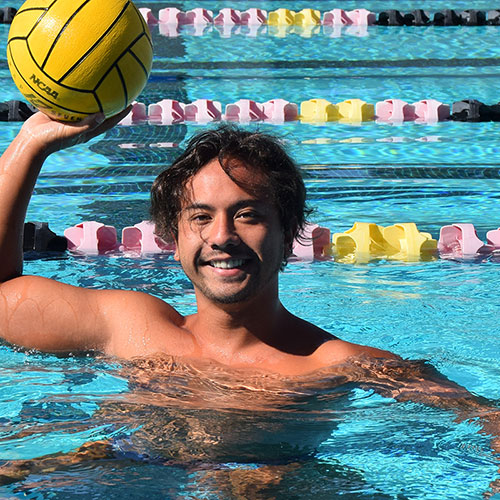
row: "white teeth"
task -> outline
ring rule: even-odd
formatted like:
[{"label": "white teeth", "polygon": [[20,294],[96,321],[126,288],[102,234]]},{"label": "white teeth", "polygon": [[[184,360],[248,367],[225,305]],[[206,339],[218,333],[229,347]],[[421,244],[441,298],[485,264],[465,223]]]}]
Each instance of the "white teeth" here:
[{"label": "white teeth", "polygon": [[242,265],[244,260],[240,259],[231,259],[233,260],[215,261],[211,261],[210,264],[213,267],[223,269],[230,269],[238,267]]}]

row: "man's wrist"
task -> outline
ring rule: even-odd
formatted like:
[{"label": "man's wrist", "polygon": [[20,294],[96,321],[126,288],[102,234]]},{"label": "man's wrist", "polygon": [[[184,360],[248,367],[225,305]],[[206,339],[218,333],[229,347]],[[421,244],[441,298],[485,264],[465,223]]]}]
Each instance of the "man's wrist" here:
[{"label": "man's wrist", "polygon": [[29,129],[25,129],[23,126],[14,140],[13,143],[24,155],[28,155],[34,159],[39,159],[43,161],[52,153],[58,150],[57,146],[53,143],[48,142],[37,136]]}]

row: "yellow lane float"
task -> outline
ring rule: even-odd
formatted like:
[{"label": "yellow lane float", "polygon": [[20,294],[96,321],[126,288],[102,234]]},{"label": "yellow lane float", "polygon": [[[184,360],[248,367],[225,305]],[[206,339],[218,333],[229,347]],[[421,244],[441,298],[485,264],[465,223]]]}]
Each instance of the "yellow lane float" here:
[{"label": "yellow lane float", "polygon": [[373,104],[370,104],[360,99],[350,99],[336,104],[340,114],[340,121],[355,123],[372,120],[375,114],[375,109]]},{"label": "yellow lane float", "polygon": [[308,8],[309,9],[304,9],[297,13],[294,18],[294,24],[297,25],[302,26],[321,25],[321,15],[320,11]]},{"label": "yellow lane float", "polygon": [[402,260],[406,261],[427,260],[431,258],[437,250],[437,241],[428,233],[418,231],[417,226],[413,223],[400,223],[385,228],[374,223],[360,222],[355,222],[352,228],[342,233],[336,233],[332,235],[332,242],[329,247],[325,247],[325,254],[334,256],[336,260],[344,262],[366,262],[370,260],[384,258],[392,260]]},{"label": "yellow lane float", "polygon": [[267,21],[268,25],[294,25],[295,21],[296,12],[285,8],[280,8],[275,11],[269,12]]},{"label": "yellow lane float", "polygon": [[303,101],[300,105],[300,120],[307,122],[324,122],[337,121],[340,117],[338,107],[325,99],[312,99],[307,101]]}]

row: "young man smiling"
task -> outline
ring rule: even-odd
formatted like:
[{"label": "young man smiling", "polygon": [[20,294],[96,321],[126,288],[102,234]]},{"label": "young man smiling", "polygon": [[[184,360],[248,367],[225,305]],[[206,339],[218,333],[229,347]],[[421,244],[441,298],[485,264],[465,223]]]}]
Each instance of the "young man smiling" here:
[{"label": "young man smiling", "polygon": [[286,375],[298,375],[343,362],[349,357],[363,355],[385,358],[396,358],[387,352],[346,342],[295,316],[285,309],[278,297],[278,275],[290,254],[293,241],[305,223],[305,189],[299,171],[277,140],[262,134],[224,127],[203,133],[192,139],[183,155],[155,181],[152,191],[152,214],[159,236],[174,238],[177,246],[175,255],[194,286],[198,308],[197,313],[184,318],[164,301],[143,293],[130,291],[82,289],[40,277],[22,276],[22,231],[27,206],[40,169],[49,154],[95,136],[117,123],[123,114],[105,121],[99,116],[93,116],[75,126],[52,121],[40,112],[25,122],[20,132],[1,158],[0,177],[0,335],[11,343],[50,352],[96,350],[119,357],[147,356],[159,352],[187,359],[208,359],[228,366],[266,371]]}]

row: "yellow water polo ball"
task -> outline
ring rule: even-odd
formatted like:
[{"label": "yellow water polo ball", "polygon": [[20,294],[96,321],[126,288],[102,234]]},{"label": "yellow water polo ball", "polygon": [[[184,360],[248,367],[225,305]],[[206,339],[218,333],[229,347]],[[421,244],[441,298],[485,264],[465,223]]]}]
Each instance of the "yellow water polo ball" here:
[{"label": "yellow water polo ball", "polygon": [[17,87],[28,101],[48,115],[61,121],[78,121],[91,113],[103,112],[107,116],[112,116],[122,110],[136,98],[145,86],[151,69],[153,54],[151,36],[147,25],[139,11],[130,0],[27,0],[19,9],[12,22],[8,36],[7,55],[10,72]]}]

